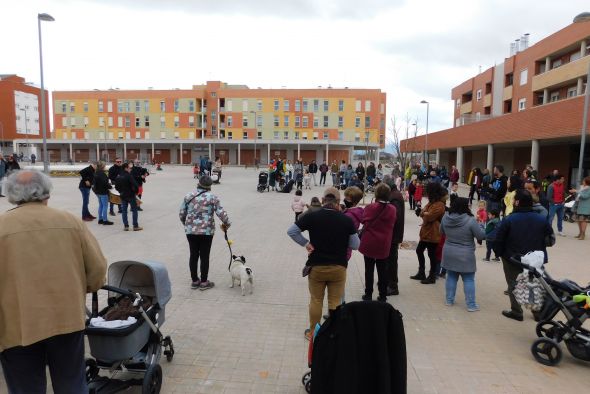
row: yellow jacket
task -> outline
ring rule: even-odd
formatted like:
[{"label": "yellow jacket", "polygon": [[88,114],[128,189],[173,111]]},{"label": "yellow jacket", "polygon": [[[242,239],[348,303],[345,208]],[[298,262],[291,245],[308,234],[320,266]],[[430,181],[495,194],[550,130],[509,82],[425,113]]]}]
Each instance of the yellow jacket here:
[{"label": "yellow jacket", "polygon": [[85,300],[86,294],[97,290],[104,284],[107,264],[97,241],[82,221],[69,213],[49,207],[41,203],[34,202],[21,205],[0,215],[0,351],[17,346],[26,346],[54,336],[83,330],[85,326]]}]

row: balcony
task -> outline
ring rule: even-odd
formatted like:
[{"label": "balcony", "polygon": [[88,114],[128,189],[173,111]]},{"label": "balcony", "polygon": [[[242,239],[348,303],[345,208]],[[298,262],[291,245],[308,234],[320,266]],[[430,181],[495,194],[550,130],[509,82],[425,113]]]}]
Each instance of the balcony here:
[{"label": "balcony", "polygon": [[586,56],[576,60],[533,77],[532,82],[532,90],[536,91],[558,85],[562,85],[565,83],[587,75],[588,66],[590,62],[590,56]]},{"label": "balcony", "polygon": [[511,99],[512,99],[513,93],[513,86],[511,85],[506,87],[505,86],[503,93],[503,101],[505,101]]},{"label": "balcony", "polygon": [[492,102],[492,95],[490,94],[486,94],[484,97],[483,101],[483,105],[484,107],[488,107],[491,106]]},{"label": "balcony", "polygon": [[220,129],[225,129],[226,127],[226,126],[225,122],[221,122],[220,125]]},{"label": "balcony", "polygon": [[461,105],[460,110],[460,114],[472,113],[472,102],[470,101]]}]

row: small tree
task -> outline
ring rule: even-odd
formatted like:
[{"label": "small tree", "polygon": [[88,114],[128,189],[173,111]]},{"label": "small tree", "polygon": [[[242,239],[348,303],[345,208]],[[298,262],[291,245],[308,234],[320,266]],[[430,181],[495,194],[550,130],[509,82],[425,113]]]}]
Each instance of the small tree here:
[{"label": "small tree", "polygon": [[[395,116],[391,119],[390,133],[391,137],[390,144],[392,147],[395,154],[396,158],[400,165],[400,170],[404,171],[407,166],[411,163],[412,153],[415,149],[416,145],[416,139],[418,127],[418,119],[416,118],[413,124],[408,114],[406,114],[405,125],[405,139],[402,144],[403,135],[402,134],[402,126],[398,124],[397,120]],[[414,131],[410,131],[411,125],[415,125]]]}]

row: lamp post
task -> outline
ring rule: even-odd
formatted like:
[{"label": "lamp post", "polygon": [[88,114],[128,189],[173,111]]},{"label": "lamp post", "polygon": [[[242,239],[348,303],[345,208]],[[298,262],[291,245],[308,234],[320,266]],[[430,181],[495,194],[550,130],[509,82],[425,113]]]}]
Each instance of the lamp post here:
[{"label": "lamp post", "polygon": [[49,168],[49,163],[47,155],[46,118],[45,98],[44,83],[43,63],[42,50],[42,45],[41,22],[44,21],[51,22],[56,20],[50,15],[45,13],[39,13],[38,16],[38,32],[40,67],[41,89],[41,122],[43,142],[43,162],[44,172],[48,174]]},{"label": "lamp post", "polygon": [[427,106],[426,125],[425,144],[425,149],[426,159],[427,165],[431,164],[429,163],[428,144],[428,132],[429,112],[429,102],[425,100],[423,100],[419,103],[424,104],[428,105]]},{"label": "lamp post", "polygon": [[[579,158],[578,173],[578,177],[577,181],[578,187],[581,186],[583,175],[583,167],[585,144],[586,134],[587,130],[588,116],[588,110],[590,103],[590,62],[589,64],[585,93],[584,107],[583,116],[583,120],[581,132],[581,142]],[[573,21],[575,23],[579,23],[590,22],[590,12],[585,12],[576,16]]]}]

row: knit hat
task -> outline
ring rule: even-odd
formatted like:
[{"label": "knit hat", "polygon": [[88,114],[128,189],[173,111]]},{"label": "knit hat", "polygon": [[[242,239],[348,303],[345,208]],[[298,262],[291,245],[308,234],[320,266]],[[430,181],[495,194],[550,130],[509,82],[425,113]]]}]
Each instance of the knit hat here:
[{"label": "knit hat", "polygon": [[212,181],[212,179],[207,175],[203,175],[199,180],[198,187],[202,189],[209,190],[211,189]]}]

